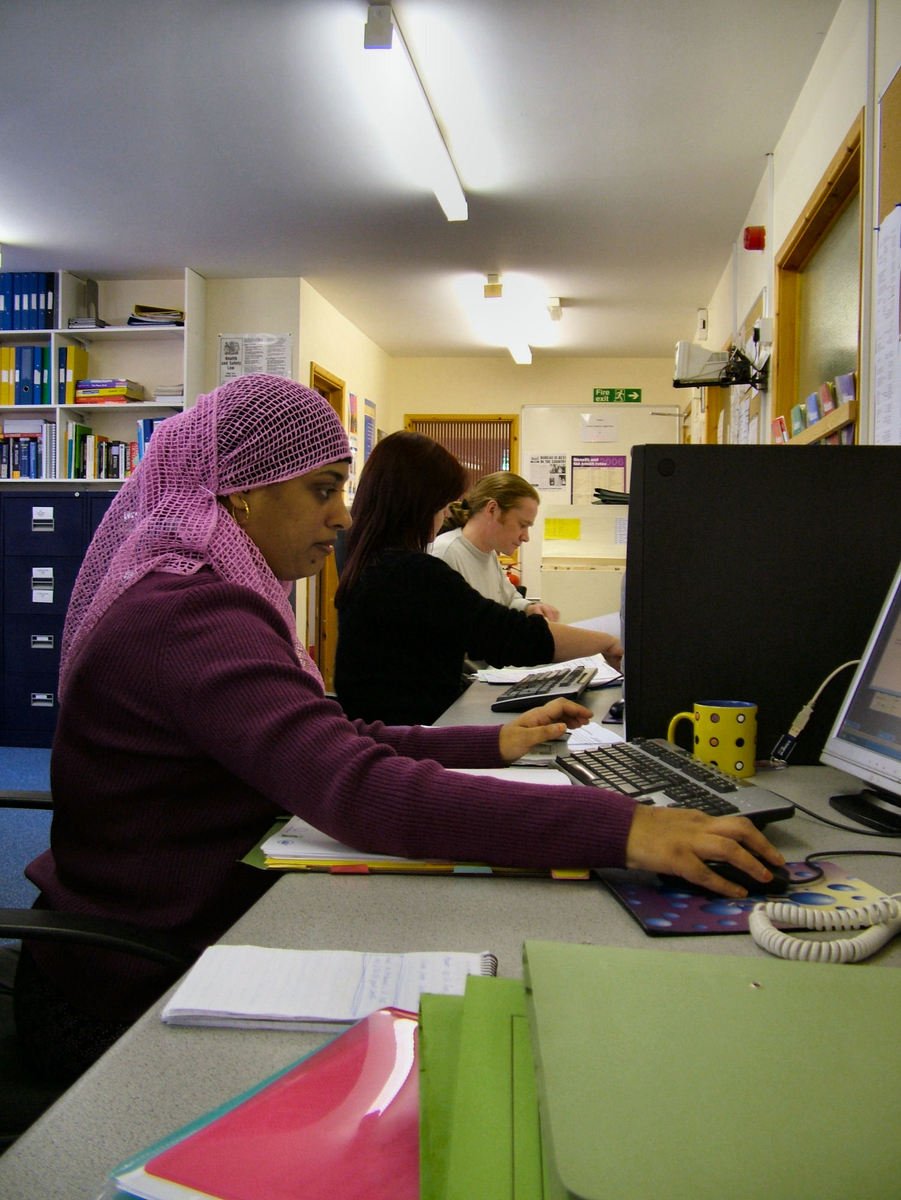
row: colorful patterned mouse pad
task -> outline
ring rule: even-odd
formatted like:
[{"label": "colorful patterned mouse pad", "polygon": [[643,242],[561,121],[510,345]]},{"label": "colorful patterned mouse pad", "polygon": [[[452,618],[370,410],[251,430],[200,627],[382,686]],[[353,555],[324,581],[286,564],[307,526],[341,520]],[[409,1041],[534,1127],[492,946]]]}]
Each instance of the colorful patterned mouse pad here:
[{"label": "colorful patterned mouse pad", "polygon": [[[597,873],[616,898],[650,936],[747,933],[748,917],[755,904],[768,897],[754,894],[739,900],[716,896],[698,890],[686,883],[683,887],[662,884],[656,875],[639,875],[634,872],[604,870]],[[790,901],[800,905],[819,908],[839,908],[856,907],[882,898],[884,893],[829,861],[817,861],[824,874],[806,886],[799,886],[816,875],[816,870],[804,862],[786,864],[792,880],[798,882],[783,896],[770,898]]]}]

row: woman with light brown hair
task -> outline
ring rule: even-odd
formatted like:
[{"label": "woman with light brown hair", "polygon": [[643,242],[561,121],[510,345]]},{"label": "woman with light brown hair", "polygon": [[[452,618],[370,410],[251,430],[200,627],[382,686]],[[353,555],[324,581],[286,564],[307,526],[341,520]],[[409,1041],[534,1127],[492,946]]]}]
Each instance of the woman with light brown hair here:
[{"label": "woman with light brown hair", "polygon": [[444,561],[485,597],[529,615],[536,614],[555,622],[560,620],[560,612],[553,605],[525,599],[506,575],[499,556],[515,557],[521,545],[529,541],[530,531],[537,518],[540,499],[538,492],[528,481],[513,472],[501,471],[483,476],[461,501],[452,504],[444,528],[431,546],[431,553]]}]

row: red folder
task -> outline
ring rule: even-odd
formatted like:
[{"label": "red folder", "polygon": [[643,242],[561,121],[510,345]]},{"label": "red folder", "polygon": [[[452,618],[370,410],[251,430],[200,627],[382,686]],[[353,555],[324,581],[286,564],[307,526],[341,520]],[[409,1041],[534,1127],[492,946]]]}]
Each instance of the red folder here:
[{"label": "red folder", "polygon": [[419,1196],[419,1113],[416,1051],[417,1015],[396,1009],[382,1009],[370,1015],[237,1107],[145,1163],[145,1183],[149,1186],[155,1176],[224,1200],[414,1200]]}]

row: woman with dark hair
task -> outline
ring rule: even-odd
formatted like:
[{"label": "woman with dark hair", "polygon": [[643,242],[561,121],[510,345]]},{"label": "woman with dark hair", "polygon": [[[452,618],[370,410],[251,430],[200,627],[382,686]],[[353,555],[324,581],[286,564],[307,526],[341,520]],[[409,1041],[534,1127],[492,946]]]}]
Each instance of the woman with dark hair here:
[{"label": "woman with dark hair", "polygon": [[465,690],[464,659],[498,665],[530,666],[601,654],[618,670],[623,650],[612,635],[560,624],[486,598],[451,567],[427,551],[465,484],[465,471],[451,453],[423,434],[402,431],[388,436],[373,449],[362,472],[353,507],[353,524],[347,538],[347,556],[336,595],[339,623],[335,681],[338,698],[350,717],[396,724],[430,724]]}]

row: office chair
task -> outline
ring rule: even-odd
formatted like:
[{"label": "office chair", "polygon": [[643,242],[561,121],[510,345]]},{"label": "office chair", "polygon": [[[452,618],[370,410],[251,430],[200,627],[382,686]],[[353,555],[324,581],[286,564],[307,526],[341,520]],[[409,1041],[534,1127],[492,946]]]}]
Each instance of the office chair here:
[{"label": "office chair", "polygon": [[[157,962],[186,969],[196,958],[167,934],[157,934],[115,920],[25,908],[0,908],[0,939],[17,939],[0,947],[0,1154],[66,1090],[66,1085],[47,1082],[31,1069],[17,1041],[13,1009],[13,986],[19,951],[18,939],[66,941],[70,943],[104,947],[135,954]],[[52,808],[52,800],[48,792],[0,791],[0,807]]]}]

